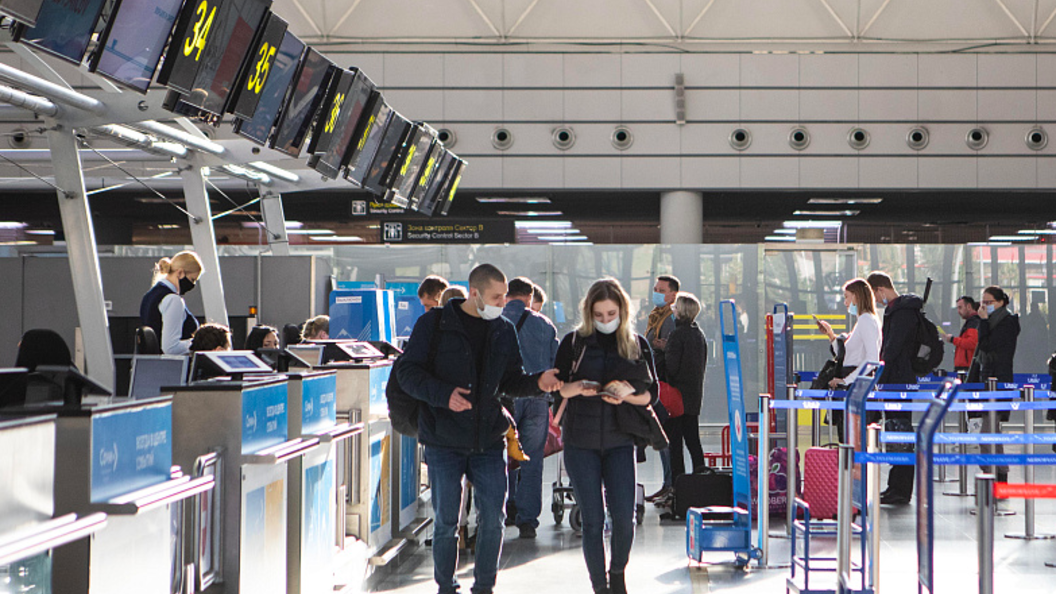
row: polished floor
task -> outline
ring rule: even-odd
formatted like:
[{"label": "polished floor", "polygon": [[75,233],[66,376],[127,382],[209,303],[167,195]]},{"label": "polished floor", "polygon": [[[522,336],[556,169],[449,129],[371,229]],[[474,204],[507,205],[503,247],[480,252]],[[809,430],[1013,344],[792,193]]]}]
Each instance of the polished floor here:
[{"label": "polished floor", "polygon": [[[718,553],[707,556],[705,565],[690,564],[685,554],[685,523],[660,522],[660,511],[649,504],[644,524],[639,527],[627,573],[628,591],[634,594],[697,594],[710,592],[783,593],[788,572],[789,541],[781,538],[770,539],[770,565],[786,567],[734,569],[731,557]],[[496,594],[587,593],[592,592],[580,549],[580,540],[565,522],[556,526],[552,515],[544,513],[537,540],[520,540],[516,528],[507,528]],[[995,518],[994,592],[999,594],[1056,593],[1056,569],[1045,567],[1046,560],[1056,562],[1056,540],[1023,541],[1005,538],[1004,534],[1024,532],[1023,500],[1000,503],[1002,509],[1014,510],[1017,514]],[[978,591],[976,521],[969,511],[974,505],[974,497],[936,497],[936,594],[960,594]],[[913,505],[883,508],[880,592],[908,593],[917,591],[917,561],[915,539],[915,499]],[[429,594],[437,592],[432,577],[431,550],[423,545],[375,587],[374,591],[396,594]],[[1056,500],[1039,500],[1036,509],[1036,533],[1056,532]],[[658,488],[661,478],[658,457],[652,452],[647,462],[638,466],[639,479],[650,493]],[[472,585],[473,555],[460,558],[459,579],[466,594]],[[549,496],[551,482],[556,478],[557,468],[554,458],[549,458],[544,477],[544,498]],[[1051,467],[1037,467],[1037,483],[1056,483],[1056,474]],[[956,483],[935,484],[936,494],[956,490]],[[770,533],[784,533],[784,522],[775,518]],[[1014,468],[1009,482],[1022,481],[1022,471]],[[834,550],[834,538],[822,545]],[[824,578],[812,587],[825,586]]]}]

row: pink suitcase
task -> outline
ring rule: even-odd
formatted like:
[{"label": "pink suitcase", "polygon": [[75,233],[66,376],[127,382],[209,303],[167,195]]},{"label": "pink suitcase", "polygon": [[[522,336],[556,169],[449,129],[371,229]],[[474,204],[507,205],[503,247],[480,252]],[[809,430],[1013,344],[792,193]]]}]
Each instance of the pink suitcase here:
[{"label": "pink suitcase", "polygon": [[831,519],[836,516],[838,507],[838,470],[839,452],[837,448],[821,447],[811,447],[806,452],[804,458],[804,465],[802,497],[810,506],[811,519]]}]

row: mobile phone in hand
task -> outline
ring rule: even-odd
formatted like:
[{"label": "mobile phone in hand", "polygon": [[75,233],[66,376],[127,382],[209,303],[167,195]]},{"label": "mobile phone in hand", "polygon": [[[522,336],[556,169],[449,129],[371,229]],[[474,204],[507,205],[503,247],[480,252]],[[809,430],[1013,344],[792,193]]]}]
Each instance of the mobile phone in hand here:
[{"label": "mobile phone in hand", "polygon": [[602,385],[598,382],[587,380],[582,380],[582,389],[592,389],[596,391],[600,391]]}]

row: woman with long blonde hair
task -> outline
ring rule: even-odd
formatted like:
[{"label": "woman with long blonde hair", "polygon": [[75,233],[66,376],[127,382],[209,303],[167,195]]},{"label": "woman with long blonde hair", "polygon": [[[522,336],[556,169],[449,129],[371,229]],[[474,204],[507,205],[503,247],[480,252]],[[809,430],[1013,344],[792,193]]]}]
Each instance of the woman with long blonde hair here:
[{"label": "woman with long blonde hair", "polygon": [[[650,404],[649,388],[654,381],[651,350],[646,340],[632,330],[632,315],[629,296],[615,279],[605,278],[592,284],[582,303],[582,319],[578,328],[564,337],[558,348],[555,364],[560,379],[565,382],[559,393],[566,402],[563,416],[564,460],[582,515],[584,556],[594,592],[606,594],[623,594],[627,591],[624,575],[634,537],[635,492],[636,486],[635,438],[621,423],[617,408]],[[611,557],[607,572],[603,536],[606,503],[612,520]]]},{"label": "woman with long blonde hair", "polygon": [[154,267],[154,285],[144,296],[141,302],[140,316],[142,325],[152,328],[157,336],[163,353],[168,354],[188,354],[192,336],[199,326],[199,322],[190,311],[185,302],[183,296],[195,288],[197,282],[203,272],[202,261],[194,251],[181,251],[171,258],[161,258]]}]

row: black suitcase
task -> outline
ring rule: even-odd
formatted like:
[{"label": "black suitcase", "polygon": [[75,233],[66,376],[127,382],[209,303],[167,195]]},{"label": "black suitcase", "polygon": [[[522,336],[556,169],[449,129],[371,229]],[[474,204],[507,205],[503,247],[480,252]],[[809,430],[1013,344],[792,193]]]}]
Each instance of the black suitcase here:
[{"label": "black suitcase", "polygon": [[[685,519],[688,508],[695,507],[724,506],[731,507],[733,502],[732,472],[728,470],[718,470],[705,466],[700,466],[693,474],[684,474],[677,477],[674,482],[674,497],[672,511],[675,519]],[[717,520],[730,519],[730,514],[715,514],[710,519]]]}]

